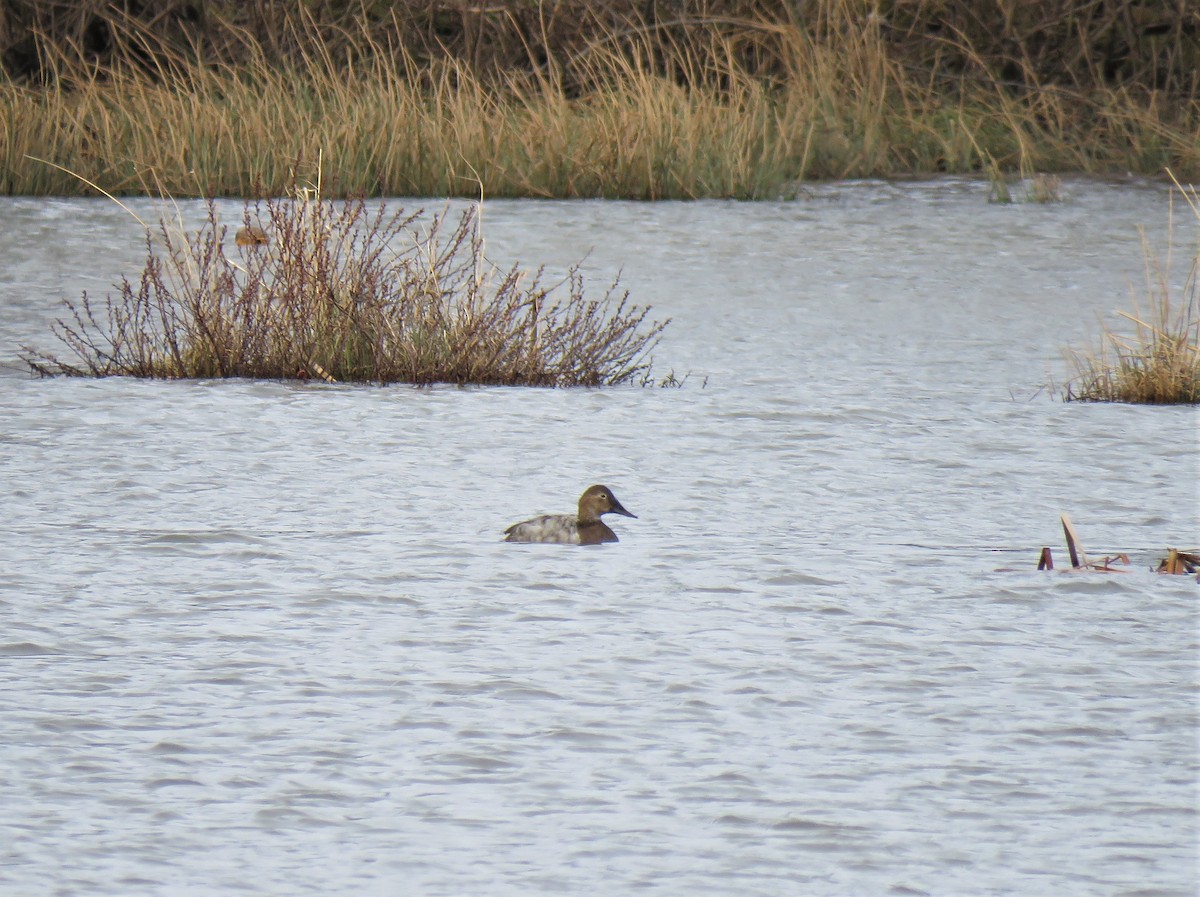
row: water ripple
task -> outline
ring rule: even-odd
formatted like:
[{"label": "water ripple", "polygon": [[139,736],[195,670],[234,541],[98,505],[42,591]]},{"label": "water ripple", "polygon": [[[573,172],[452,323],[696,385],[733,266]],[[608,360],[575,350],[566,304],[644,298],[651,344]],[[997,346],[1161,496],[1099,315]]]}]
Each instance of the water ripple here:
[{"label": "water ripple", "polygon": [[[0,526],[0,703],[5,708],[0,867],[12,893],[330,894],[524,894],[1162,894],[1197,892],[1197,583],[1148,571],[1162,549],[1200,544],[1200,510],[1179,488],[1195,479],[1197,411],[1064,405],[1034,393],[1066,340],[1140,273],[1136,224],[1161,241],[1162,185],[1069,183],[1070,202],[1048,208],[988,206],[983,182],[955,181],[819,185],[810,203],[490,203],[489,254],[564,266],[595,244],[586,273],[604,277],[621,267],[634,293],[676,319],[660,352],[696,376],[684,390],[357,389],[308,384],[42,381],[0,374],[0,468],[9,487]],[[0,347],[41,341],[60,295],[99,290],[139,263],[141,235],[105,202],[7,199]],[[617,520],[621,544],[584,550],[502,544],[503,527],[529,513],[569,510],[583,484],[609,482],[639,519]],[[1058,513],[1069,510],[1090,552],[1132,551],[1133,572],[1108,577],[1036,572],[1038,549],[1060,543]],[[21,236],[70,217],[53,252],[95,261],[47,270],[46,245]]]}]

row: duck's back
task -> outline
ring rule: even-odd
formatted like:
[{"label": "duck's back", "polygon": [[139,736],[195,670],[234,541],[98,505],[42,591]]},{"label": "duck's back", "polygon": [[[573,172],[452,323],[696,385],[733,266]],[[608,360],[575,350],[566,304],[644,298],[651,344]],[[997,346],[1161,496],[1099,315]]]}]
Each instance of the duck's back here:
[{"label": "duck's back", "polygon": [[578,520],[575,515],[543,515],[512,525],[506,531],[506,542],[524,542],[574,544],[580,544]]},{"label": "duck's back", "polygon": [[505,532],[507,542],[551,543],[564,544],[580,544],[587,545],[618,541],[617,536],[608,526],[599,520],[589,521],[581,525],[576,515],[543,515],[510,526]]}]

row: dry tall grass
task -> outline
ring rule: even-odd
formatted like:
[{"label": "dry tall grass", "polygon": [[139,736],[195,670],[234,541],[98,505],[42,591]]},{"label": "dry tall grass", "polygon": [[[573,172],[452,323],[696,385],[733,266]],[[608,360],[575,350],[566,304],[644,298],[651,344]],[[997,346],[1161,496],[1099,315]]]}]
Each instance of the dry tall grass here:
[{"label": "dry tall grass", "polygon": [[[1200,242],[1194,247],[1189,270],[1181,289],[1172,286],[1172,265],[1169,250],[1165,259],[1150,246],[1143,233],[1142,240],[1145,279],[1143,296],[1132,296],[1132,311],[1118,313],[1128,326],[1120,330],[1104,327],[1097,349],[1068,349],[1068,359],[1076,374],[1062,392],[1066,401],[1100,401],[1145,404],[1200,404]],[[1200,225],[1200,201],[1194,188],[1177,185],[1179,192]]]},{"label": "dry tall grass", "polygon": [[[323,31],[310,19],[290,20],[295,48],[280,57],[248,37],[216,63],[186,42],[167,45],[132,21],[112,22],[126,51],[98,66],[70,41],[46,48],[38,86],[0,82],[0,193],[69,194],[81,191],[81,182],[28,158],[47,158],[116,193],[139,192],[152,174],[172,196],[250,195],[257,185],[276,195],[286,187],[292,159],[325,153],[338,161],[339,187],[348,195],[473,195],[480,178],[492,196],[771,197],[789,193],[801,179],[983,170],[993,164],[1006,171],[1200,171],[1200,102],[1124,86],[1041,84],[1031,64],[1014,87],[969,42],[969,20],[927,41],[955,63],[944,67],[897,23],[914,5],[897,4],[892,23],[853,0],[819,0],[806,18],[757,7],[757,18],[701,13],[667,21],[595,17],[593,30],[555,57],[546,38],[524,37],[531,64],[521,69],[472,64],[464,52],[433,55],[391,42],[400,27],[380,30],[363,21]],[[499,20],[527,14],[523,6],[499,3]],[[298,35],[306,26],[325,39]]]},{"label": "dry tall grass", "polygon": [[53,329],[68,353],[62,357],[27,346],[21,356],[33,372],[48,375],[172,378],[321,378],[340,381],[571,386],[595,386],[651,382],[649,357],[667,323],[647,321],[648,309],[633,307],[615,283],[599,297],[587,296],[578,266],[570,269],[560,284],[546,284],[543,270],[496,269],[485,259],[478,219],[472,209],[455,218],[442,214],[423,225],[420,213],[369,209],[362,199],[339,203],[305,193],[295,198],[271,199],[246,206],[242,228],[232,246],[212,200],[203,227],[190,233],[166,218],[147,237],[147,262],[138,280],[120,282],[117,296],[66,302],[68,313]]}]

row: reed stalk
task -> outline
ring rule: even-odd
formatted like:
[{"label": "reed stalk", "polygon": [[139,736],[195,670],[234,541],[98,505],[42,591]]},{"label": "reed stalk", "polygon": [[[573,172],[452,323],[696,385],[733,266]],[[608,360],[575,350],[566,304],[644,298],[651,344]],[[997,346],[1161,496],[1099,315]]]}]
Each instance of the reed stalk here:
[{"label": "reed stalk", "polygon": [[[137,193],[153,180],[174,196],[252,195],[256,185],[277,196],[286,189],[293,159],[324,153],[336,161],[343,194],[473,196],[481,179],[491,196],[690,198],[711,196],[753,198],[789,195],[801,179],[986,171],[991,164],[1005,172],[1122,171],[1158,172],[1167,165],[1184,174],[1200,172],[1200,104],[1194,92],[1169,94],[1149,84],[1045,83],[1042,70],[1027,62],[1005,81],[996,60],[976,48],[981,32],[969,18],[921,43],[907,35],[936,10],[921,3],[896,4],[890,20],[851,0],[818,0],[804,19],[788,5],[747,5],[740,15],[701,10],[665,21],[580,7],[576,39],[555,45],[553,35],[565,27],[548,6],[534,23],[525,7],[504,1],[471,25],[509,49],[509,64],[524,51],[527,64],[489,65],[476,54],[405,44],[398,14],[417,16],[416,6],[398,5],[388,22],[317,23],[305,8],[280,22],[270,41],[288,45],[286,52],[229,25],[226,47],[166,40],[126,17],[108,23],[123,50],[100,64],[69,39],[45,46],[39,84],[0,79],[0,193],[71,194],[88,191],[82,182],[32,160],[49,159],[116,194]],[[508,28],[509,19],[538,27],[534,33]]]}]

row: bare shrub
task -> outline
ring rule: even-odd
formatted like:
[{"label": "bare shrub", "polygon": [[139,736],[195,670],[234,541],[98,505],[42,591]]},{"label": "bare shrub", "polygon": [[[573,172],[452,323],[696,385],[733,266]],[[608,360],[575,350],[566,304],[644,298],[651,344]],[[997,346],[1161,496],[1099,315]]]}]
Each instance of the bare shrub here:
[{"label": "bare shrub", "polygon": [[588,296],[578,263],[559,282],[548,284],[544,269],[498,268],[486,260],[476,208],[437,215],[424,225],[422,213],[369,208],[362,199],[337,202],[305,194],[246,204],[242,239],[233,241],[210,199],[204,224],[193,233],[164,218],[147,238],[147,262],[138,280],[121,279],[115,296],[64,301],[68,313],[53,326],[54,335],[69,351],[60,356],[23,346],[22,358],[38,375],[119,376],[153,378],[321,378],[349,382],[593,386],[652,382],[650,356],[668,322],[648,321],[648,309],[633,305],[616,280],[598,297]]}]

